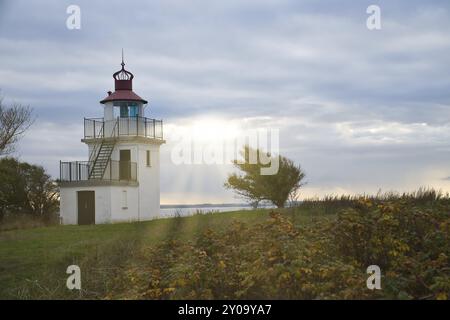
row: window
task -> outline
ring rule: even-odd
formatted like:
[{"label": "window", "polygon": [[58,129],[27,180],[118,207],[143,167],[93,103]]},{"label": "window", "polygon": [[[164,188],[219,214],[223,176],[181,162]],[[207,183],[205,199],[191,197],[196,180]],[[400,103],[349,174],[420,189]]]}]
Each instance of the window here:
[{"label": "window", "polygon": [[[121,118],[135,117],[139,116],[139,107],[137,103],[135,102],[117,101],[113,104],[115,108],[116,106],[119,110],[119,114]],[[117,111],[114,111],[114,116],[117,116]]]},{"label": "window", "polygon": [[123,118],[127,118],[128,116],[128,106],[124,105],[126,106],[120,106],[120,117]]},{"label": "window", "polygon": [[149,167],[151,167],[151,157],[150,150],[147,150],[146,153],[146,165]]},{"label": "window", "polygon": [[126,209],[128,208],[127,203],[127,192],[128,191],[124,190],[122,192],[122,200],[121,198],[122,204],[122,209]]},{"label": "window", "polygon": [[132,117],[137,117],[139,115],[138,108],[137,104],[133,103],[134,104],[129,104],[129,116]]}]

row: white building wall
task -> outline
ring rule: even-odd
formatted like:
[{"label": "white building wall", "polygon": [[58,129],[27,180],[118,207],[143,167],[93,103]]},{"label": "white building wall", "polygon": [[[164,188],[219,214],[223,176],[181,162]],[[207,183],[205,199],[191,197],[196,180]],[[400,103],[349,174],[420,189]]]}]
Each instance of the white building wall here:
[{"label": "white building wall", "polygon": [[106,223],[111,222],[111,191],[109,186],[97,186],[93,187],[60,187],[60,214],[63,224],[78,224],[78,191],[95,191],[95,224]]},{"label": "white building wall", "polygon": [[[139,143],[128,143],[121,142],[117,143],[111,156],[111,160],[120,161],[120,150],[126,149],[131,150],[131,162],[137,163],[137,177],[139,185],[137,197],[139,216],[139,220],[147,220],[159,217],[160,213],[160,179],[159,144]],[[150,149],[151,162],[151,166],[148,167],[146,163],[146,151]],[[124,212],[124,216],[130,216]]]},{"label": "white building wall", "polygon": [[[139,191],[140,191],[139,200],[140,202],[141,220],[147,220],[160,217],[160,166],[159,145],[153,144],[139,144],[138,149],[138,163],[137,167],[138,173],[138,177],[140,186]],[[150,150],[151,165],[147,167],[146,158],[146,151]]]},{"label": "white building wall", "polygon": [[104,104],[104,119],[105,121],[109,121],[114,120],[114,111],[113,102],[108,102]]},{"label": "white building wall", "polygon": [[139,188],[135,186],[111,186],[111,205],[112,207],[111,222],[121,222],[140,221],[139,212],[138,194]]}]

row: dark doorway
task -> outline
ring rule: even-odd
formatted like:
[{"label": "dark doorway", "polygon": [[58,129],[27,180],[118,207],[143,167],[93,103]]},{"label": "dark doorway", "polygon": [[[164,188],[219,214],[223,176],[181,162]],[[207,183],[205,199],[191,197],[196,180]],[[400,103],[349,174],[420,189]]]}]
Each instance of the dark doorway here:
[{"label": "dark doorway", "polygon": [[84,225],[95,224],[95,191],[78,191],[78,225]]},{"label": "dark doorway", "polygon": [[130,180],[131,174],[131,163],[130,165],[131,157],[131,151],[129,150],[120,150],[119,172],[119,179],[122,180]]}]

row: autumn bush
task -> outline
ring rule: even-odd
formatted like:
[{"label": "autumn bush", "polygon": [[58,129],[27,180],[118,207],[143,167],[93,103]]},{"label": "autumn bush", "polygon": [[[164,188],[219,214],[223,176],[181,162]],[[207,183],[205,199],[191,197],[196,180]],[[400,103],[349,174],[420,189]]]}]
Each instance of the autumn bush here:
[{"label": "autumn bush", "polygon": [[[291,215],[272,212],[266,222],[253,225],[236,222],[219,232],[208,229],[198,235],[194,241],[183,242],[171,239],[157,246],[143,248],[131,266],[115,280],[116,285],[106,298],[161,299],[372,299],[381,298],[404,299],[447,299],[450,295],[450,270],[449,266],[450,246],[450,203],[448,199],[436,199],[420,203],[400,198],[375,202],[363,197],[356,204],[339,212],[337,218],[321,219],[316,224],[303,226],[294,223]],[[366,287],[367,267],[374,264],[380,266],[382,271],[382,290],[370,290]]]},{"label": "autumn bush", "polygon": [[450,204],[449,199],[435,200],[430,200],[428,204],[420,205],[407,199],[391,200],[378,203],[365,199],[360,201],[360,207],[341,211],[336,222],[331,229],[339,255],[347,262],[360,267],[376,264],[384,271],[384,294],[392,298],[437,298],[448,299],[450,291]]},{"label": "autumn bush", "polygon": [[220,234],[207,229],[193,242],[169,241],[160,246],[144,249],[140,258],[134,260],[139,262],[127,270],[122,293],[111,293],[110,298],[182,299],[274,299],[354,298],[367,297],[371,294],[365,289],[365,273],[331,256],[328,250],[331,238],[325,237],[315,229],[305,230],[294,226],[289,219],[277,213],[272,213],[269,219],[264,223],[251,226],[236,222]]}]

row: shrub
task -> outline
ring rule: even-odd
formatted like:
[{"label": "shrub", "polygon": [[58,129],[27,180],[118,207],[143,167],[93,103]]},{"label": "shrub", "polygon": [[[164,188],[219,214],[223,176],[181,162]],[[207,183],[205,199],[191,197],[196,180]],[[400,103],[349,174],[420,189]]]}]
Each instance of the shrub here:
[{"label": "shrub", "polygon": [[369,297],[371,293],[365,287],[365,273],[333,257],[328,250],[331,240],[318,231],[327,226],[306,230],[295,227],[289,219],[277,213],[272,213],[269,219],[264,223],[251,226],[236,222],[221,233],[206,230],[193,242],[168,241],[162,245],[143,250],[139,262],[129,269],[123,282],[123,293],[111,292],[109,297],[116,298],[175,299],[303,299],[328,298],[354,298]]},{"label": "shrub", "polygon": [[[450,246],[450,204],[447,198],[429,202],[417,202],[402,198],[374,201],[362,197],[350,207],[341,211],[336,219],[323,219],[314,224],[303,226],[295,225],[291,220],[292,213],[287,216],[273,211],[265,222],[253,225],[235,222],[221,231],[206,230],[198,235],[194,241],[184,242],[169,240],[156,247],[145,247],[117,283],[121,283],[121,289],[109,292],[108,298],[167,299],[370,299],[374,298],[417,299],[447,299],[450,295],[450,270],[449,266]],[[367,268],[371,264],[380,265],[382,272],[382,290],[372,291],[366,288]]]},{"label": "shrub", "polygon": [[374,264],[380,266],[385,275],[386,291],[392,298],[449,298],[450,286],[450,229],[450,207],[448,199],[424,206],[419,206],[415,203],[406,199],[390,200],[376,204],[367,199],[361,201],[358,209],[353,208],[344,210],[338,215],[338,219],[332,229],[337,250],[346,262],[362,267]]}]

